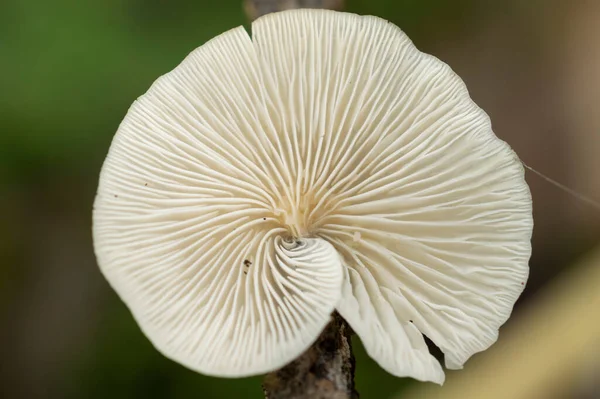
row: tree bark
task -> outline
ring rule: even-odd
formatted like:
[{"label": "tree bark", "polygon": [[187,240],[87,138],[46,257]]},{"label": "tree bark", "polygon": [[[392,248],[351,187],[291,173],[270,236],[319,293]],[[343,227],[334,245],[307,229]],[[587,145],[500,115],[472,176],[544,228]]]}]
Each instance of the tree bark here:
[{"label": "tree bark", "polygon": [[326,327],[315,343],[300,357],[281,369],[265,376],[263,388],[266,399],[356,399],[360,397],[354,387],[355,360],[352,351],[351,340],[352,330],[342,317],[335,312],[331,321]]},{"label": "tree bark", "polygon": [[339,11],[343,8],[344,0],[244,0],[244,8],[248,17],[252,21],[261,16],[269,13],[293,9],[305,8],[338,10]]}]

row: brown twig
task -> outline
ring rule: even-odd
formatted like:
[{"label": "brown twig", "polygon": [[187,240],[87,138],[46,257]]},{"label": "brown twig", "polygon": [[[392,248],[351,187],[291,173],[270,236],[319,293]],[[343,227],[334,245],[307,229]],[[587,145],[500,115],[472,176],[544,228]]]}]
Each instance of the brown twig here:
[{"label": "brown twig", "polygon": [[344,0],[244,0],[244,8],[248,17],[251,21],[263,15],[274,12],[293,9],[306,8],[321,9],[342,10],[344,4]]},{"label": "brown twig", "polygon": [[351,339],[352,331],[342,317],[336,313],[332,316],[332,320],[327,326],[318,339],[304,354],[283,368],[267,375],[264,380],[263,388],[266,399],[355,399],[359,397],[354,387],[355,360],[352,352]]}]

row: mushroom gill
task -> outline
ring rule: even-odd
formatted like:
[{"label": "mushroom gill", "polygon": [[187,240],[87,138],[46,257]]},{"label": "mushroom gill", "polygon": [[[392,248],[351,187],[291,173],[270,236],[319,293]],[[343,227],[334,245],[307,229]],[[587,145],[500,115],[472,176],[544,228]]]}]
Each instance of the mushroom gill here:
[{"label": "mushroom gill", "polygon": [[268,15],[253,22],[251,38],[241,27],[226,32],[193,51],[177,68],[157,80],[132,106],[116,133],[101,173],[94,209],[94,246],[100,268],[156,348],[169,357],[203,374],[233,377],[271,372],[296,358],[314,342],[336,309],[361,339],[368,353],[391,374],[441,383],[445,378],[440,364],[429,353],[421,334],[426,334],[446,353],[446,367],[460,368],[471,355],[492,345],[527,280],[532,226],[531,199],[520,162],[509,146],[494,135],[487,115],[472,102],[462,81],[442,61],[418,51],[402,31],[383,19],[320,10],[296,10]]}]

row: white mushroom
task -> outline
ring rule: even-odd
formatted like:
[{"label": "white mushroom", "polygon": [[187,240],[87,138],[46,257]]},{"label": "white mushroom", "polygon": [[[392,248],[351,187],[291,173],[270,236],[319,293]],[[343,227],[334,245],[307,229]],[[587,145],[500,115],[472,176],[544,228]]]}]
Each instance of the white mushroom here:
[{"label": "white mushroom", "polygon": [[228,31],[195,50],[173,71],[158,79],[132,106],[115,136],[102,170],[94,210],[94,244],[100,268],[158,351],[188,367],[208,375],[243,376],[272,371],[293,360],[311,345],[336,309],[359,336],[369,354],[391,374],[442,383],[445,376],[440,365],[429,353],[421,334],[425,334],[443,350],[448,368],[460,368],[471,355],[490,346],[497,338],[498,328],[507,320],[528,276],[532,222],[531,201],[521,163],[509,146],[494,135],[487,115],[472,102],[462,81],[442,61],[418,51],[402,31],[383,19],[329,11],[297,10],[268,15],[252,23],[252,39],[241,27]]}]

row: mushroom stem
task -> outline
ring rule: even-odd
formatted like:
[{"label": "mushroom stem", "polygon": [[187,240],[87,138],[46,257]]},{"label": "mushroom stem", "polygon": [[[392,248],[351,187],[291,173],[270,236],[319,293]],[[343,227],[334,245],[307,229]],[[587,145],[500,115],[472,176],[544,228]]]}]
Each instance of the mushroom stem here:
[{"label": "mushroom stem", "polygon": [[263,384],[263,389],[266,399],[356,399],[360,396],[354,388],[355,359],[353,355],[351,342],[352,330],[343,318],[335,312],[331,321],[326,327],[317,340],[307,351],[294,361],[279,370],[266,375]]}]

